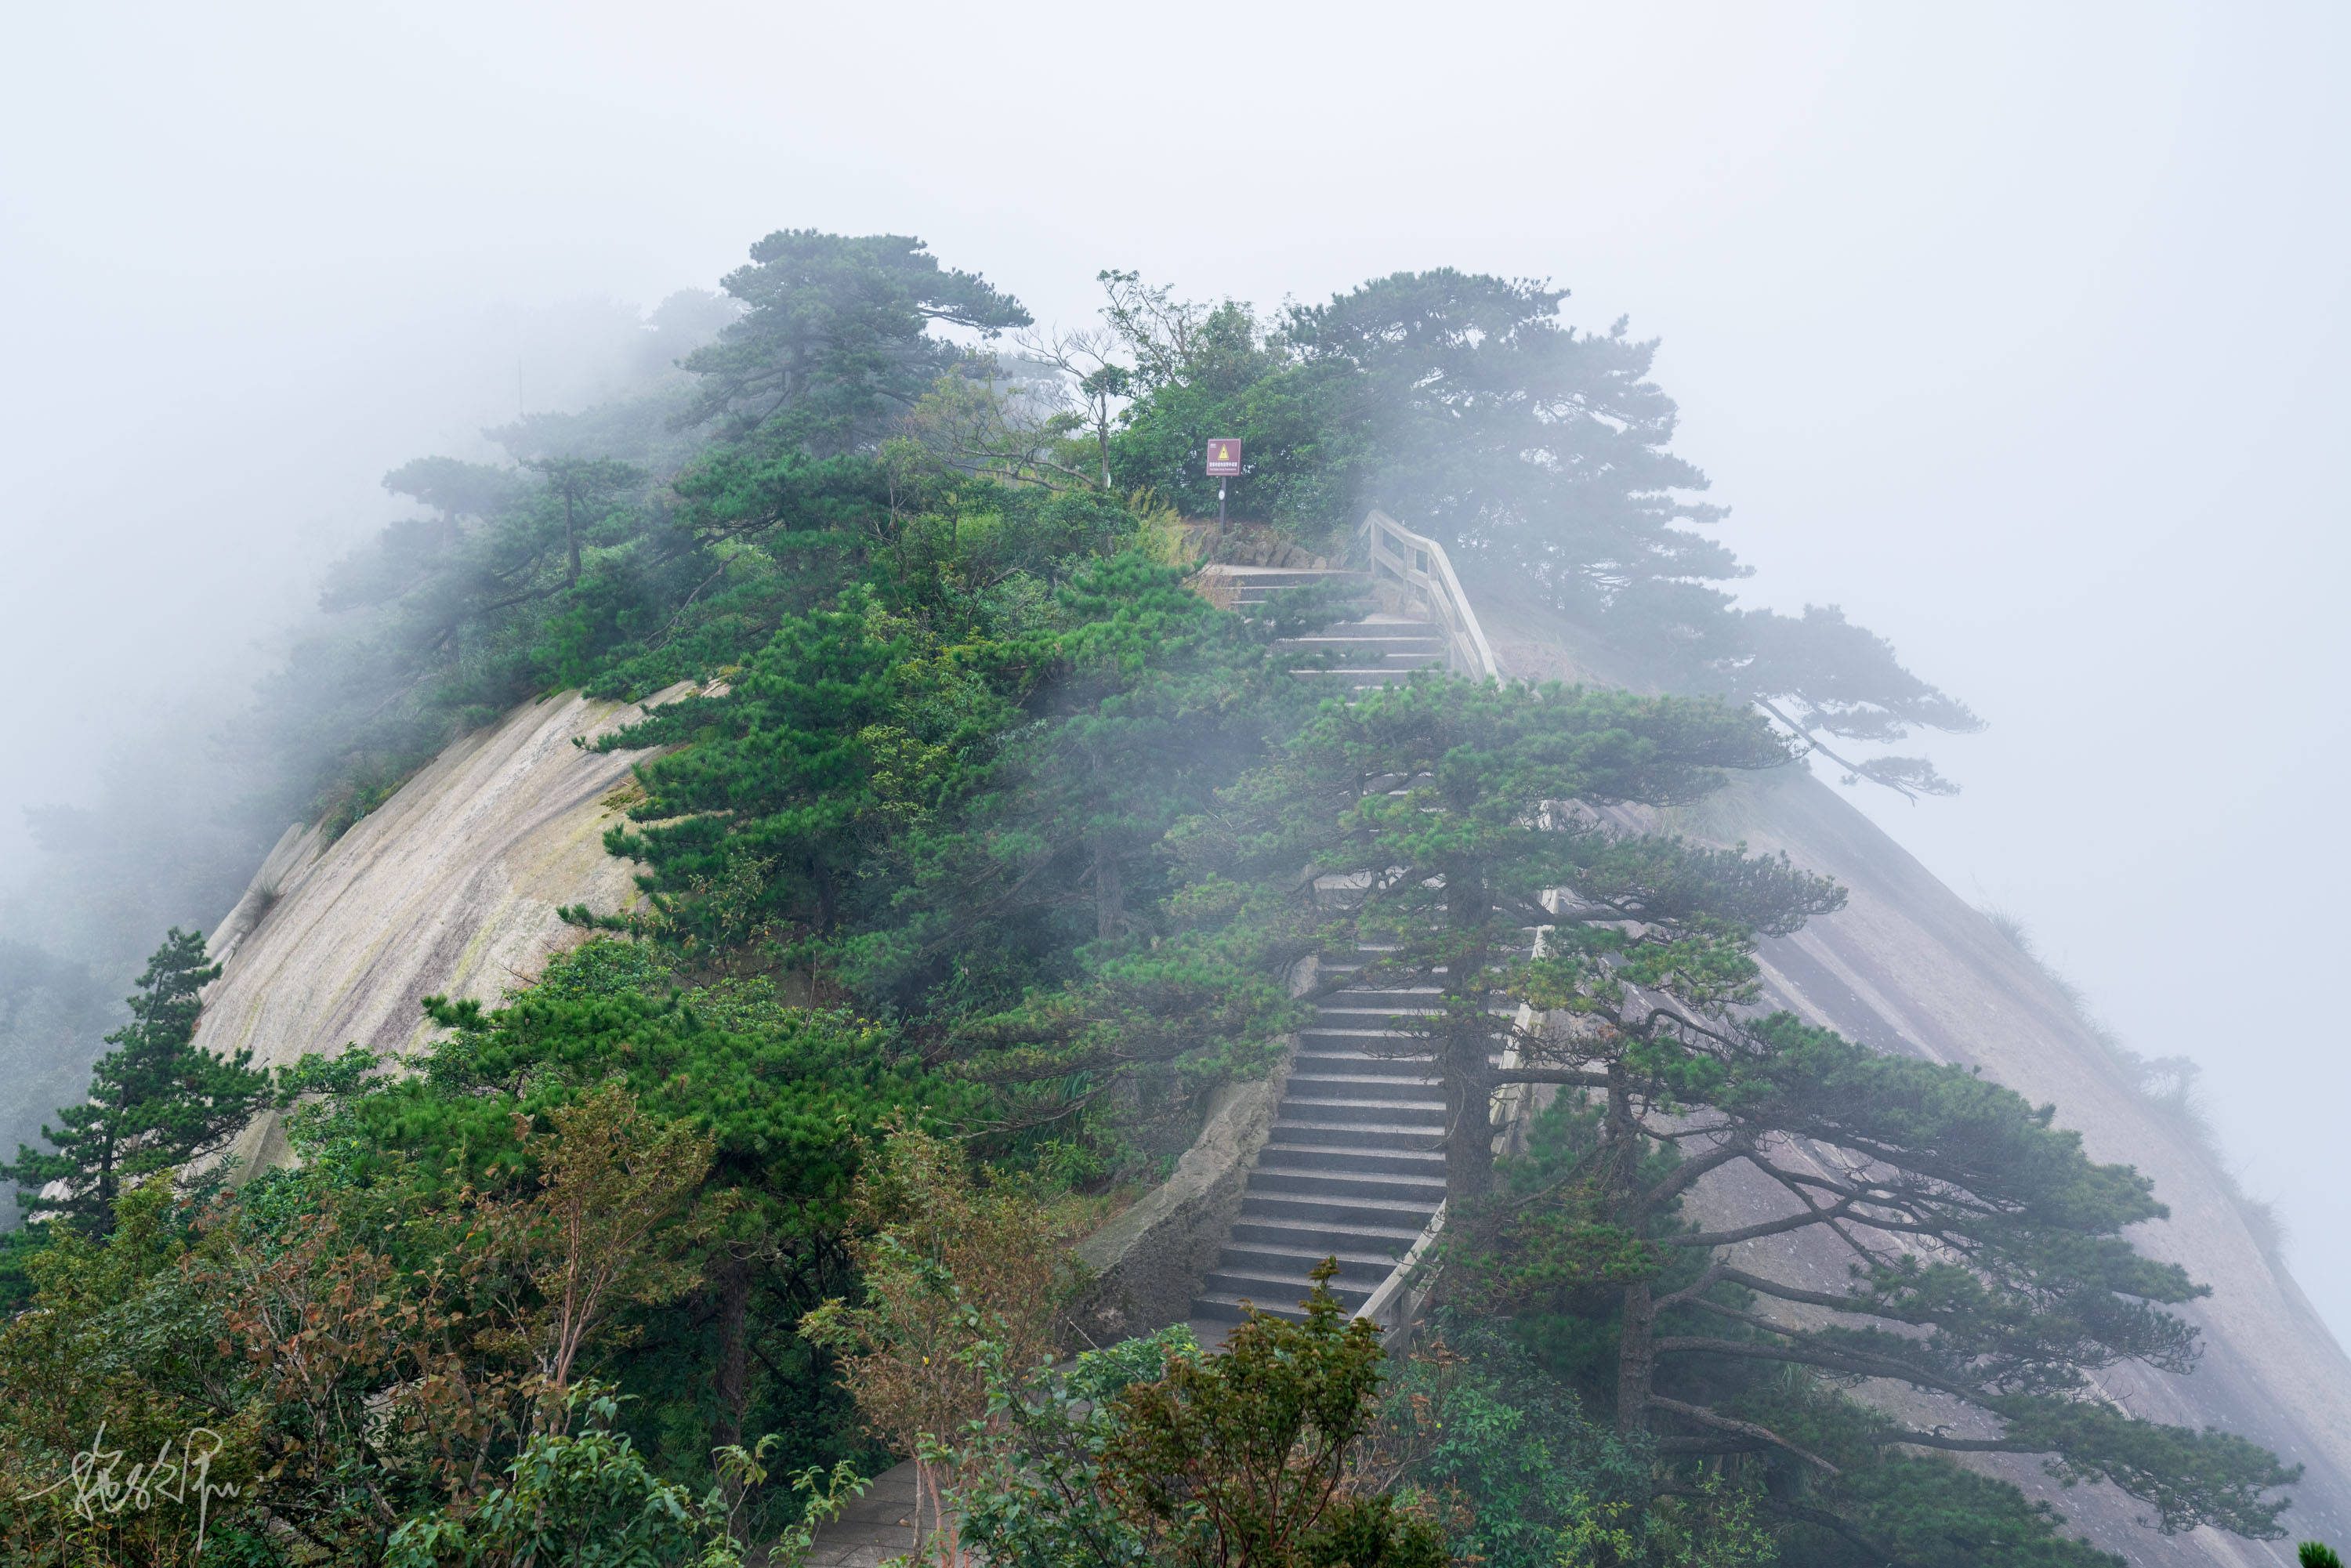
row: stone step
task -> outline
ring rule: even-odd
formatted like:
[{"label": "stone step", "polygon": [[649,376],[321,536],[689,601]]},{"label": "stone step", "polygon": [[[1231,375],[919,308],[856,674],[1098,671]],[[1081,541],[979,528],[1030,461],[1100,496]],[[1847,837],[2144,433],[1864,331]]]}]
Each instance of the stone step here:
[{"label": "stone step", "polygon": [[1332,1254],[1390,1255],[1400,1260],[1417,1239],[1424,1225],[1417,1220],[1408,1228],[1379,1224],[1343,1224],[1278,1216],[1246,1217],[1236,1224],[1229,1244],[1280,1250],[1291,1255],[1320,1257]]},{"label": "stone step", "polygon": [[1228,580],[1245,586],[1294,587],[1326,581],[1370,583],[1370,573],[1336,568],[1243,566],[1228,563],[1209,563],[1203,570]]},{"label": "stone step", "polygon": [[[1434,1045],[1421,1030],[1436,1030],[1445,1024],[1445,1013],[1422,1013],[1409,1009],[1390,1013],[1384,1009],[1376,1014],[1366,1010],[1352,1018],[1343,1015],[1298,1030],[1298,1039],[1304,1042],[1308,1033],[1331,1041],[1331,1049],[1374,1049],[1384,1055],[1389,1051],[1416,1051],[1422,1055],[1434,1055]],[[1401,1028],[1379,1028],[1391,1018],[1401,1018]],[[1495,1021],[1495,1039],[1502,1039],[1502,1028]]]},{"label": "stone step", "polygon": [[1263,1147],[1259,1160],[1282,1168],[1411,1175],[1443,1179],[1444,1161],[1441,1151],[1397,1147],[1385,1143],[1371,1147],[1364,1145],[1319,1145],[1277,1137]]},{"label": "stone step", "polygon": [[[1339,1074],[1293,1070],[1281,1106],[1286,1112],[1293,1102],[1320,1103],[1332,1102],[1387,1101],[1417,1102],[1430,1100],[1432,1080],[1360,1073]],[[1301,1061],[1300,1069],[1312,1065]]]},{"label": "stone step", "polygon": [[1301,1051],[1297,1065],[1322,1074],[1340,1073],[1351,1075],[1385,1077],[1436,1083],[1438,1076],[1431,1058],[1414,1055],[1386,1057],[1358,1051]]},{"label": "stone step", "polygon": [[[1424,1025],[1392,1028],[1364,1027],[1362,1022],[1337,1021],[1311,1026],[1299,1032],[1302,1047],[1309,1050],[1359,1051],[1384,1056],[1405,1054],[1433,1059],[1436,1049],[1432,1036],[1420,1031],[1438,1029],[1443,1023],[1442,1015],[1417,1015],[1432,1020]],[[1389,1018],[1413,1019],[1416,1014],[1370,1015],[1374,1020]],[[1492,1035],[1499,1051],[1503,1034],[1498,1024]]]},{"label": "stone step", "polygon": [[1426,1041],[1389,1030],[1377,1028],[1315,1027],[1300,1031],[1301,1045],[1307,1051],[1326,1050],[1338,1051],[1394,1049],[1430,1055]]},{"label": "stone step", "polygon": [[1425,1041],[1397,1034],[1354,1033],[1341,1035],[1320,1033],[1311,1041],[1301,1036],[1301,1051],[1293,1067],[1293,1080],[1300,1074],[1319,1078],[1355,1076],[1357,1061],[1381,1063],[1359,1075],[1385,1078],[1396,1078],[1398,1065],[1413,1068],[1408,1076],[1435,1076],[1435,1061]]},{"label": "stone step", "polygon": [[[1344,982],[1341,989],[1326,992],[1316,1005],[1364,1010],[1377,1009],[1393,1012],[1433,1011],[1444,1005],[1446,993],[1442,983],[1447,975],[1442,968],[1433,975],[1400,962],[1389,966],[1385,973],[1367,977],[1360,983]],[[1505,1002],[1503,993],[1489,989],[1483,997],[1492,1006],[1516,1005]]]},{"label": "stone step", "polygon": [[[1321,1079],[1359,1077],[1429,1083],[1432,1097],[1441,1076],[1432,1059],[1412,1049],[1420,1043],[1389,1037],[1374,1037],[1371,1040],[1342,1046],[1309,1046],[1301,1050],[1291,1066],[1293,1076],[1303,1074]],[[1398,1048],[1399,1054],[1390,1057],[1384,1052],[1389,1046]],[[1331,1098],[1334,1095],[1318,1091],[1310,1098]]]},{"label": "stone step", "polygon": [[[1235,610],[1267,608],[1283,595],[1324,580],[1337,580],[1327,575],[1305,572],[1294,574],[1291,580],[1281,582],[1250,583],[1231,583],[1225,589],[1230,607]],[[1256,569],[1260,571],[1270,571],[1273,569]]]},{"label": "stone step", "polygon": [[1300,669],[1374,668],[1379,669],[1416,668],[1445,657],[1445,649],[1411,642],[1394,640],[1374,644],[1357,642],[1318,648],[1285,647],[1279,651],[1305,659],[1335,660],[1335,664],[1299,665]]},{"label": "stone step", "polygon": [[1335,1171],[1270,1166],[1261,1162],[1249,1176],[1249,1190],[1264,1194],[1333,1197],[1379,1204],[1425,1205],[1432,1210],[1444,1198],[1445,1184],[1441,1174],[1435,1177],[1389,1173]]},{"label": "stone step", "polygon": [[[1291,1085],[1283,1097],[1284,1114],[1291,1099],[1319,1104],[1343,1100],[1404,1101],[1441,1100],[1442,1074],[1426,1065],[1413,1067],[1411,1058],[1399,1064],[1360,1063],[1347,1057],[1301,1052],[1294,1064]],[[1489,1053],[1489,1064],[1499,1065],[1500,1052]],[[1301,1075],[1312,1081],[1303,1087],[1298,1083]]]},{"label": "stone step", "polygon": [[[1420,990],[1435,994],[1443,988],[1434,982],[1450,972],[1447,966],[1438,966],[1424,971],[1415,966],[1411,974],[1400,977],[1393,971],[1386,977],[1355,988],[1375,993]],[[1318,973],[1343,976],[1367,974],[1374,968],[1376,962],[1338,960],[1322,962]],[[1376,963],[1389,962],[1384,956],[1379,956]]]},{"label": "stone step", "polygon": [[1292,1247],[1242,1243],[1227,1247],[1216,1267],[1266,1277],[1308,1279],[1313,1267],[1328,1259],[1338,1262],[1338,1280],[1353,1282],[1367,1281],[1373,1289],[1391,1272],[1404,1253],[1391,1249],[1362,1250],[1336,1244],[1317,1249],[1311,1245]]},{"label": "stone step", "polygon": [[[1445,992],[1441,985],[1418,983],[1420,976],[1350,985],[1326,994],[1318,1006],[1332,1006],[1361,1010],[1373,1009],[1432,1010],[1441,1005]],[[1504,1005],[1501,993],[1489,991],[1486,994],[1490,1005]]]},{"label": "stone step", "polygon": [[[1446,653],[1442,647],[1427,647],[1416,643],[1396,642],[1373,645],[1355,643],[1322,648],[1284,647],[1278,651],[1301,660],[1292,667],[1292,673],[1328,673],[1340,669],[1376,668],[1383,671],[1422,667],[1445,660]],[[1331,661],[1327,664],[1306,664],[1309,658]]]},{"label": "stone step", "polygon": [[[1301,663],[1293,668],[1308,669],[1338,667],[1413,668],[1444,661],[1447,653],[1442,645],[1429,646],[1416,641],[1391,640],[1374,643],[1358,642],[1319,647],[1281,646],[1278,652],[1297,657]],[[1318,665],[1305,663],[1309,659],[1330,661],[1332,664]]]},{"label": "stone step", "polygon": [[1433,1117],[1425,1116],[1412,1123],[1365,1116],[1357,1118],[1278,1115],[1271,1135],[1288,1145],[1349,1148],[1379,1147],[1394,1153],[1415,1153],[1437,1148],[1442,1137],[1444,1124],[1441,1104]]},{"label": "stone step", "polygon": [[1287,1121],[1434,1127],[1443,1126],[1444,1108],[1441,1101],[1412,1102],[1381,1098],[1333,1099],[1285,1098],[1279,1108],[1279,1118]]},{"label": "stone step", "polygon": [[[1205,1277],[1201,1301],[1210,1302],[1227,1299],[1237,1304],[1248,1299],[1266,1311],[1286,1312],[1303,1302],[1314,1288],[1307,1271],[1319,1259],[1296,1269],[1280,1266],[1262,1271],[1220,1266]],[[1330,1281],[1329,1289],[1343,1307],[1351,1312],[1372,1295],[1379,1281],[1351,1281],[1340,1275]]]},{"label": "stone step", "polygon": [[1252,1190],[1245,1193],[1241,1214],[1246,1218],[1301,1222],[1327,1222],[1351,1227],[1382,1227],[1412,1228],[1416,1233],[1437,1209],[1436,1199],[1426,1203],[1352,1199],[1340,1197],[1260,1193]]}]

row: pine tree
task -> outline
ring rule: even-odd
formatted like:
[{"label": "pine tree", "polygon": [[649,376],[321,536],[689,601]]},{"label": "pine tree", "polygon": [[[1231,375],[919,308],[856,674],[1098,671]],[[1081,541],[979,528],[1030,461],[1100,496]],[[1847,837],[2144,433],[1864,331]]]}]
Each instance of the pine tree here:
[{"label": "pine tree", "polygon": [[726,275],[721,286],[747,308],[707,343],[681,362],[701,381],[674,422],[682,429],[716,420],[728,439],[758,436],[771,450],[805,449],[821,457],[875,443],[962,354],[953,343],[928,333],[933,321],[967,329],[987,336],[1031,323],[1026,309],[977,275],[942,267],[920,239],[897,235],[841,236],[799,230],[774,232],[750,247],[751,264]]},{"label": "pine tree", "polygon": [[[1551,1327],[1595,1406],[1613,1403],[1621,1437],[1679,1464],[1741,1456],[1774,1470],[1761,1509],[1792,1530],[1827,1531],[1807,1562],[1977,1563],[1920,1542],[1959,1539],[2012,1505],[1966,1482],[1940,1499],[1905,1464],[1915,1450],[2036,1455],[2062,1479],[2106,1481],[2150,1506],[2161,1531],[2211,1527],[2273,1540],[2297,1470],[2241,1437],[2142,1421],[2098,1399],[2097,1375],[2125,1361],[2184,1375],[2197,1359],[2195,1326],[2163,1309],[2209,1293],[2179,1268],[2137,1254],[2124,1232],[2168,1213],[2135,1169],[2095,1164],[2053,1114],[1959,1066],[1872,1051],[1780,1012],[1765,1018],[1754,946],[1844,903],[1836,886],[1784,861],[1628,829],[1611,808],[1701,799],[1724,768],[1769,767],[1787,753],[1752,715],[1705,701],[1546,686],[1478,685],[1426,674],[1350,705],[1332,704],[1272,761],[1222,794],[1219,813],[1186,828],[1185,848],[1203,872],[1294,890],[1255,911],[1274,959],[1314,939],[1326,952],[1374,951],[1377,961],[1330,977],[1330,986],[1422,988],[1429,1000],[1399,1023],[1434,1056],[1447,1108],[1446,1256],[1437,1295],[1459,1312]],[[1557,1157],[1496,1191],[1490,1112],[1498,1088],[1558,1085],[1541,1129]],[[1843,1282],[1790,1281],[1745,1243],[1802,1232],[1844,1252],[1855,1271]],[[1708,1229],[1680,1217],[1681,1201],[1716,1171],[1773,1206],[1749,1223]],[[1873,1378],[1941,1403],[1937,1421],[1833,1403],[1820,1389]]]},{"label": "pine tree", "polygon": [[202,988],[222,971],[208,962],[203,935],[173,928],[153,956],[130,999],[132,1021],[105,1040],[115,1048],[96,1064],[87,1103],[59,1110],[60,1130],[44,1126],[41,1134],[56,1150],[47,1154],[23,1145],[14,1165],[0,1165],[0,1179],[15,1180],[28,1223],[63,1216],[91,1235],[110,1229],[116,1197],[142,1177],[215,1153],[268,1100],[269,1074],[252,1068],[249,1050],[226,1060],[193,1046]]}]

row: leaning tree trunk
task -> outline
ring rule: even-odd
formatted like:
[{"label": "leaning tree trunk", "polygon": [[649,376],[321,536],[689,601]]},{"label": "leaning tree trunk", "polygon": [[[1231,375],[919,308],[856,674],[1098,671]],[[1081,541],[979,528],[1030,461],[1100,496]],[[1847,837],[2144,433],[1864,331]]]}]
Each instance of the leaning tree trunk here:
[{"label": "leaning tree trunk", "polygon": [[1439,1060],[1447,1121],[1446,1197],[1448,1216],[1463,1218],[1463,1205],[1485,1197],[1491,1190],[1494,1167],[1492,1118],[1493,1073],[1489,1059],[1491,1041],[1489,1032],[1466,1023],[1449,1032],[1439,1041]]},{"label": "leaning tree trunk", "polygon": [[1654,1304],[1650,1281],[1641,1281],[1626,1285],[1623,1293],[1617,1403],[1617,1426],[1620,1433],[1628,1436],[1645,1433],[1649,1429],[1650,1397],[1656,1364]]}]

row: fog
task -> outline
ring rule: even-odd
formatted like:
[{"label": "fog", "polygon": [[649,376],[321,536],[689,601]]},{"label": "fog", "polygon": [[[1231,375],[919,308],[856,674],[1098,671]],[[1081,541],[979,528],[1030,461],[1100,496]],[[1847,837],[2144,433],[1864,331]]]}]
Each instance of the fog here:
[{"label": "fog", "polygon": [[811,7],[405,5],[50,8],[14,12],[0,116],[0,284],[6,289],[0,631],[14,720],[0,786],[0,877],[31,863],[24,807],[94,801],[110,755],[193,756],[309,610],[322,563],[394,512],[379,476],[418,454],[487,455],[479,430],[529,408],[592,398],[613,333],[674,288],[709,286],[771,228],[907,232],[1017,294],[1043,321],[1083,325],[1105,266],[1265,308],[1434,265],[1554,279],[1576,321],[1664,338],[1657,378],[1685,410],[1678,451],[1709,472],[1755,604],[1838,603],[1991,724],[1928,748],[1966,793],[1913,806],[1882,791],[1859,802],[1970,901],[2012,913],[2136,1050],[2198,1058],[2220,1139],[2252,1191],[2281,1201],[2294,1268],[2343,1338],[2351,1338],[2351,1197],[2335,1177],[2334,1127],[2351,1084],[2335,1009],[2347,857],[2332,800],[2346,764],[2343,451],[2351,18],[2323,5],[1849,6],[886,7],[849,18]]}]

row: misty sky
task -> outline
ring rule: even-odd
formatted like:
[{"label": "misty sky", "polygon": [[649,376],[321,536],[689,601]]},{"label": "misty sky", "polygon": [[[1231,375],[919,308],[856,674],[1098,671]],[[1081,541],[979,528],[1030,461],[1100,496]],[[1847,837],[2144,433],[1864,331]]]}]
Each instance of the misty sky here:
[{"label": "misty sky", "polygon": [[1992,721],[1985,735],[1932,746],[1964,797],[1868,809],[1970,900],[2014,912],[2134,1047],[2199,1059],[2224,1139],[2254,1192],[2283,1198],[2296,1273],[2351,1342],[2351,1197],[2335,1173],[2351,1077],[2332,984],[2344,975],[2345,565],[2343,480],[2351,10],[2321,5],[788,6],[408,4],[12,8],[2,71],[0,639],[14,721],[0,784],[0,874],[25,852],[20,807],[87,791],[96,760],[124,732],[200,734],[306,611],[319,565],[392,511],[378,477],[419,453],[483,454],[476,433],[529,399],[535,327],[598,297],[648,306],[677,287],[709,286],[774,227],[914,233],[1063,325],[1083,324],[1101,267],[1135,267],[1193,296],[1313,299],[1388,271],[1441,265],[1555,279],[1578,322],[1664,336],[1658,376],[1686,413],[1678,450],[1711,473],[1756,603],[1837,602]]}]

